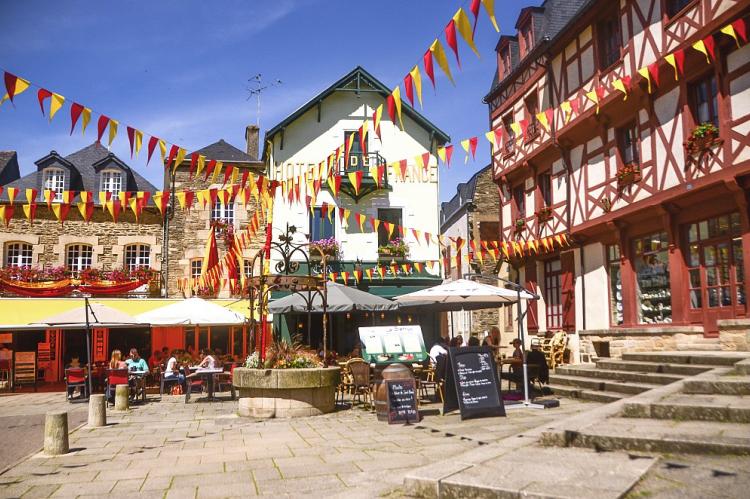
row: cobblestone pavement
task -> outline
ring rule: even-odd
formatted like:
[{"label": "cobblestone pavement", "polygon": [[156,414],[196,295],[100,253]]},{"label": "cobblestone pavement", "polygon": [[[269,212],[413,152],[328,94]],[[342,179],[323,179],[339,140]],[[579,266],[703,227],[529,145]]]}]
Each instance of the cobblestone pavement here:
[{"label": "cobblestone pavement", "polygon": [[[108,413],[108,427],[93,429],[82,427],[70,436],[71,453],[58,457],[46,457],[40,454],[20,463],[0,476],[0,497],[162,497],[171,498],[263,496],[368,497],[398,493],[405,474],[410,469],[472,449],[597,405],[567,400],[557,410],[509,410],[508,417],[460,421],[457,415],[439,416],[436,406],[423,406],[425,417],[420,424],[405,426],[378,422],[372,412],[358,408],[305,419],[258,421],[236,417],[237,403],[228,401],[209,403],[198,401],[185,405],[182,397],[170,396],[159,402],[157,398],[124,414]],[[6,400],[0,398],[0,412],[4,412]]]},{"label": "cobblestone pavement", "polygon": [[69,426],[71,430],[83,422],[87,416],[87,408],[85,404],[72,403],[67,402],[63,393],[29,393],[25,394],[5,394],[0,397],[0,454],[0,471],[24,457],[36,451],[43,446],[44,415],[47,411],[56,410],[65,410],[69,412]]}]

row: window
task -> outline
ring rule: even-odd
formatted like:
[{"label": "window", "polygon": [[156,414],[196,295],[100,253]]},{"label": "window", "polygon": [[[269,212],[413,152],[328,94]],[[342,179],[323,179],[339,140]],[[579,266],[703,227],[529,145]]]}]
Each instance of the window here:
[{"label": "window", "polygon": [[690,297],[690,307],[695,310],[704,307],[713,308],[745,305],[746,301],[744,285],[744,266],[741,236],[742,232],[739,214],[735,213],[719,216],[688,225],[688,249],[687,253]]},{"label": "window", "polygon": [[504,146],[505,154],[509,154],[513,152],[515,144],[515,133],[512,127],[513,119],[512,114],[508,114],[502,118],[503,126],[505,130],[506,134],[508,138],[506,141]]},{"label": "window", "polygon": [[310,216],[310,241],[316,241],[335,237],[335,228],[333,223],[328,218],[321,208],[314,208],[313,212]]},{"label": "window", "polygon": [[125,247],[125,254],[124,263],[126,268],[132,271],[142,267],[150,268],[150,256],[151,250],[149,245],[145,244],[130,244]]},{"label": "window", "polygon": [[190,270],[190,274],[192,279],[196,279],[200,278],[202,271],[202,259],[193,259],[190,263],[191,265]]},{"label": "window", "polygon": [[389,235],[388,229],[384,225],[383,221],[398,226],[402,226],[402,210],[399,208],[383,208],[378,210],[378,217],[381,221],[381,222],[378,228],[378,246],[385,246],[393,239],[399,237],[399,233],[397,229],[394,229],[393,234]]},{"label": "window", "polygon": [[715,75],[713,74],[691,84],[689,88],[689,93],[691,104],[691,110],[696,124],[710,123],[719,128],[718,103],[717,99],[718,93],[718,89]]},{"label": "window", "polygon": [[214,205],[212,209],[211,216],[211,222],[215,222],[219,221],[227,223],[229,225],[234,225],[234,204],[231,202],[225,205],[222,201],[217,201]]},{"label": "window", "polygon": [[672,323],[671,295],[668,259],[668,238],[665,231],[636,239],[634,243],[634,261],[639,309],[639,322],[647,324],[658,323]]},{"label": "window", "polygon": [[252,268],[252,261],[248,259],[244,259],[246,260],[243,260],[243,273],[246,278],[250,277]]},{"label": "window", "polygon": [[531,51],[534,45],[533,29],[532,22],[530,21],[520,28],[520,34],[522,54],[525,56],[527,54]]},{"label": "window", "polygon": [[546,320],[547,330],[560,329],[562,328],[563,311],[561,289],[561,281],[562,269],[560,259],[544,262],[545,276],[545,284],[544,293],[546,312]]},{"label": "window", "polygon": [[505,76],[509,75],[512,69],[511,65],[511,61],[510,48],[506,47],[501,51],[502,71],[502,75]]},{"label": "window", "polygon": [[68,270],[72,272],[74,275],[83,270],[92,267],[93,250],[93,246],[85,244],[74,244],[67,247],[66,263]]},{"label": "window", "polygon": [[538,122],[536,116],[538,113],[538,97],[536,93],[533,93],[525,98],[525,105],[527,117],[529,123],[527,131],[527,136],[530,140],[538,135]]},{"label": "window", "polygon": [[620,248],[616,245],[607,246],[607,267],[609,283],[610,297],[610,320],[612,325],[623,325],[623,309]]},{"label": "window", "polygon": [[548,173],[543,173],[538,176],[538,185],[542,203],[544,207],[550,207],[552,204],[552,188],[551,175]]},{"label": "window", "polygon": [[617,134],[618,146],[621,160],[623,165],[634,164],[640,164],[639,153],[638,132],[635,123],[632,123],[624,127],[617,129]]},{"label": "window", "polygon": [[513,197],[514,203],[516,210],[516,218],[526,218],[525,205],[525,198],[526,194],[524,185],[522,184],[517,186],[513,190]]},{"label": "window", "polygon": [[597,24],[597,32],[599,67],[600,70],[605,70],[617,62],[621,56],[622,41],[620,31],[619,10],[615,10],[612,14]]},{"label": "window", "polygon": [[692,0],[666,0],[666,12],[669,17],[673,17],[685,8],[689,4],[690,4]]},{"label": "window", "polygon": [[62,196],[64,189],[64,183],[65,175],[64,170],[57,168],[49,168],[44,171],[44,180],[43,185],[45,190],[51,190],[55,192],[55,196],[53,201],[62,201]]},{"label": "window", "polygon": [[28,267],[32,265],[33,253],[32,245],[24,243],[7,243],[5,249],[5,267]]},{"label": "window", "polygon": [[108,170],[101,173],[101,191],[106,192],[110,192],[114,196],[120,193],[122,189],[122,176],[121,172],[117,171]]}]

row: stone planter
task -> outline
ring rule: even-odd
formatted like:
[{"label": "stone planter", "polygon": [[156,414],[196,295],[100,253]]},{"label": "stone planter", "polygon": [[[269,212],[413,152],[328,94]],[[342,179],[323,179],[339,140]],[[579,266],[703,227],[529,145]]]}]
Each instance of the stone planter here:
[{"label": "stone planter", "polygon": [[261,369],[235,368],[232,381],[239,392],[239,415],[258,418],[284,418],[313,416],[333,412],[335,405],[335,391],[340,379],[340,368],[335,367],[327,368],[293,369]]}]

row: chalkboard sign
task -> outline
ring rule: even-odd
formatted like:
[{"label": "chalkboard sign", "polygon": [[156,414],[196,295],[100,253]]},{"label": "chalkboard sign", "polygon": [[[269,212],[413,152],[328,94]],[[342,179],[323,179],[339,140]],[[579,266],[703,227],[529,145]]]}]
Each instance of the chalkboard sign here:
[{"label": "chalkboard sign", "polygon": [[488,347],[464,347],[460,348],[449,348],[449,365],[446,371],[445,386],[444,413],[454,410],[459,409],[462,419],[485,417],[505,416],[505,410],[500,391],[500,382],[492,350]]},{"label": "chalkboard sign", "polygon": [[389,424],[412,422],[419,422],[420,419],[416,399],[417,393],[415,380],[411,379],[406,379],[402,380],[384,380],[387,392],[388,414],[388,420]]}]

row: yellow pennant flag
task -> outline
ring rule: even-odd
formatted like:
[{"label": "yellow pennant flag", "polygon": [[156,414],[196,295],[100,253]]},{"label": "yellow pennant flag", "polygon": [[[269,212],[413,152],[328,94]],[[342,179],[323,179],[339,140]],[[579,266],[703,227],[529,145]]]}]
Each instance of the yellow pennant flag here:
[{"label": "yellow pennant flag", "polygon": [[[550,125],[549,121],[545,112],[541,112],[536,114],[536,118],[537,120],[548,133],[550,132]],[[494,136],[494,131],[493,134]]]},{"label": "yellow pennant flag", "polygon": [[493,150],[497,147],[496,141],[496,137],[494,131],[490,131],[485,133],[485,136],[492,146]]},{"label": "yellow pennant flag", "polygon": [[433,55],[433,57],[437,60],[438,64],[443,71],[447,76],[451,82],[451,83],[455,85],[444,49],[439,39],[435,39],[430,47],[430,51]]},{"label": "yellow pennant flag", "polygon": [[720,32],[731,37],[735,40],[736,43],[738,48],[740,48],[739,40],[735,30],[732,24],[729,24],[722,28],[721,28]]},{"label": "yellow pennant flag", "polygon": [[481,57],[473,40],[473,29],[466,13],[463,8],[459,8],[455,15],[454,13],[453,19],[458,30],[464,40],[478,57]]},{"label": "yellow pennant flag", "polygon": [[85,133],[86,128],[90,122],[91,118],[91,114],[92,112],[90,108],[85,108],[84,106],[84,108],[81,115],[82,121],[82,134],[86,134]]},{"label": "yellow pennant flag", "polygon": [[111,146],[114,139],[117,133],[118,125],[119,124],[117,120],[111,119],[110,118],[109,126],[109,130],[108,145]]},{"label": "yellow pennant flag", "polygon": [[415,162],[419,168],[420,169],[424,169],[425,167],[423,159],[421,155],[418,155],[413,158],[415,158]]},{"label": "yellow pennant flag", "polygon": [[184,148],[178,148],[174,162],[173,172],[174,171],[176,171],[177,167],[182,164],[186,156],[187,152]]},{"label": "yellow pennant flag", "polygon": [[643,67],[639,69],[638,68],[638,73],[644,78],[647,80],[648,86],[648,93],[652,93],[652,89],[651,78],[648,68],[649,67]]},{"label": "yellow pennant flag", "polygon": [[[20,77],[16,77],[15,88],[14,93],[14,97],[22,93],[29,88],[30,82]],[[0,101],[0,104],[9,99],[9,95],[6,93]]]},{"label": "yellow pennant flag", "polygon": [[699,40],[692,44],[693,48],[698,51],[704,54],[706,58],[707,63],[710,64],[710,60],[707,48],[703,40]]},{"label": "yellow pennant flag", "polygon": [[65,97],[59,94],[53,93],[51,97],[50,107],[49,114],[49,120],[52,121],[53,117],[59,110],[63,105],[65,101]]},{"label": "yellow pennant flag", "polygon": [[223,170],[223,162],[218,160],[213,171],[210,181],[212,184],[217,182],[219,172]]},{"label": "yellow pennant flag", "polygon": [[140,150],[142,146],[143,138],[143,134],[144,133],[139,130],[135,129],[134,132],[134,146],[136,157],[137,157]]},{"label": "yellow pennant flag", "polygon": [[437,150],[438,158],[439,156],[440,160],[444,163],[446,162],[446,148],[444,147],[439,147]]},{"label": "yellow pennant flag", "polygon": [[159,147],[161,156],[161,164],[164,165],[166,157],[167,149],[165,140],[159,139],[158,142]]},{"label": "yellow pennant flag", "polygon": [[572,107],[570,103],[570,101],[565,101],[561,103],[560,107],[564,114],[564,119],[566,124],[570,121],[572,114]]},{"label": "yellow pennant flag", "polygon": [[600,113],[599,112],[599,98],[597,93],[595,90],[588,92],[584,95],[595,104],[596,108],[596,114]]},{"label": "yellow pennant flag", "polygon": [[377,108],[374,114],[374,129],[379,136],[379,132],[380,122],[382,118],[383,106],[382,104],[377,107]]},{"label": "yellow pennant flag", "polygon": [[404,129],[402,118],[402,106],[400,88],[399,86],[396,86],[392,93],[401,130],[405,130]]},{"label": "yellow pennant flag", "polygon": [[494,0],[480,0],[485,9],[497,33],[500,31],[495,17],[494,10]]},{"label": "yellow pennant flag", "polygon": [[623,101],[627,100],[628,96],[628,93],[624,83],[622,79],[618,79],[612,82],[612,84],[613,88],[623,93]]},{"label": "yellow pennant flag", "polygon": [[409,73],[411,75],[414,86],[416,90],[417,97],[421,107],[423,107],[422,102],[422,89],[421,74],[418,66],[416,64]]},{"label": "yellow pennant flag", "polygon": [[676,82],[679,78],[678,70],[675,55],[672,53],[667,55],[664,58],[669,65],[673,67],[675,79]]},{"label": "yellow pennant flag", "polygon": [[461,146],[465,150],[466,154],[465,159],[465,164],[468,163],[469,157],[470,145],[470,141],[469,139],[465,139],[460,142]]},{"label": "yellow pennant flag", "polygon": [[201,173],[205,167],[205,162],[206,158],[205,155],[200,154],[198,157],[196,171],[195,175],[199,177]]},{"label": "yellow pennant flag", "polygon": [[517,140],[521,137],[522,131],[520,124],[518,122],[514,122],[510,124],[511,129],[513,132],[516,140]]}]

